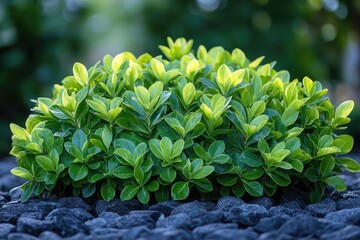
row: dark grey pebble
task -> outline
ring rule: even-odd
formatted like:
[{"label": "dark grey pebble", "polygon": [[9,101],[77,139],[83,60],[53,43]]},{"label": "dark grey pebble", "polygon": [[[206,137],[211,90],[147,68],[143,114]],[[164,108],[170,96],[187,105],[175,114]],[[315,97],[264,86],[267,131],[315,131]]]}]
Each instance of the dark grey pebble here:
[{"label": "dark grey pebble", "polygon": [[294,187],[294,188],[289,190],[282,194],[281,198],[280,199],[280,203],[284,203],[292,201],[296,201],[301,206],[299,207],[304,208],[306,205],[306,201],[308,197],[308,194],[302,190]]},{"label": "dark grey pebble", "polygon": [[60,206],[59,204],[55,202],[45,201],[30,201],[26,203],[12,203],[10,202],[6,204],[0,208],[0,223],[9,223],[16,224],[17,218],[21,215],[25,213],[33,213],[35,212],[43,214],[43,216],[45,216],[50,212]]},{"label": "dark grey pebble", "polygon": [[306,210],[313,216],[318,217],[322,217],[331,212],[337,211],[336,210],[337,206],[335,201],[330,198],[326,198],[319,203],[311,204],[305,207],[305,211]]},{"label": "dark grey pebble", "polygon": [[252,200],[251,202],[250,200],[250,204],[255,204],[260,205],[268,209],[270,209],[273,205],[273,204],[272,200],[268,197],[260,197],[262,198],[257,198]]},{"label": "dark grey pebble", "polygon": [[97,201],[96,204],[95,208],[96,216],[103,212],[112,212],[116,213],[120,215],[125,215],[131,211],[134,210],[143,210],[144,206],[139,202],[135,200],[123,201],[122,201],[118,199],[115,199],[108,202],[101,200]]},{"label": "dark grey pebble", "polygon": [[232,208],[235,207],[239,207],[245,203],[242,199],[236,197],[230,196],[224,196],[226,197],[221,197],[218,201],[216,207],[216,209],[224,211],[228,211]]},{"label": "dark grey pebble", "polygon": [[28,234],[22,233],[10,233],[7,238],[7,240],[38,240],[39,238],[33,236]]},{"label": "dark grey pebble", "polygon": [[175,215],[180,213],[184,213],[191,217],[192,218],[196,217],[201,216],[207,213],[207,211],[199,201],[193,201],[191,202],[182,204],[172,210],[170,215]]},{"label": "dark grey pebble", "polygon": [[10,233],[15,231],[16,229],[16,228],[13,224],[3,223],[4,224],[0,224],[0,239],[3,238],[4,238]]},{"label": "dark grey pebble", "polygon": [[86,221],[85,224],[85,225],[89,227],[90,230],[93,230],[98,228],[102,228],[107,226],[107,222],[104,218],[98,217],[99,218],[95,218],[91,220]]},{"label": "dark grey pebble", "polygon": [[47,230],[51,230],[53,225],[53,222],[48,221],[44,221],[26,217],[20,217],[17,222],[17,226],[16,228],[17,232],[21,232],[26,233],[37,236],[41,233]]},{"label": "dark grey pebble", "polygon": [[71,197],[66,197],[62,198],[59,200],[59,204],[64,208],[82,208],[86,210],[87,211],[91,211],[91,206],[85,202],[82,198],[78,197],[73,197],[73,196]]},{"label": "dark grey pebble", "polygon": [[317,218],[307,215],[300,215],[295,218],[293,218],[289,220],[281,226],[278,230],[278,232],[284,234],[291,235],[295,237],[305,237],[314,233],[320,228],[320,223]]},{"label": "dark grey pebble", "polygon": [[285,214],[293,217],[300,214],[305,213],[303,210],[299,209],[292,209],[288,207],[276,206],[274,206],[269,209],[269,214],[273,216],[276,215],[281,214]]},{"label": "dark grey pebble", "polygon": [[206,236],[206,239],[212,239],[231,240],[236,239],[249,240],[253,240],[258,239],[258,234],[253,231],[249,229],[219,229],[213,232],[212,232]]},{"label": "dark grey pebble", "polygon": [[169,201],[168,201],[157,203],[149,208],[149,210],[153,210],[161,212],[166,216],[169,216],[172,210],[177,207],[181,205],[181,203],[176,201],[171,200]]},{"label": "dark grey pebble", "polygon": [[64,239],[57,234],[53,232],[49,231],[45,231],[41,233],[38,238],[40,239],[47,240],[61,240]]},{"label": "dark grey pebble", "polygon": [[74,235],[78,233],[87,233],[89,232],[89,228],[85,225],[83,216],[78,214],[74,213],[74,209],[60,208],[51,212],[45,219],[45,220],[53,222],[53,227],[52,231],[58,234],[63,237],[69,237]]},{"label": "dark grey pebble", "polygon": [[134,240],[141,239],[141,237],[145,237],[150,233],[150,229],[145,226],[137,226],[129,229],[125,234],[126,234],[125,237],[126,240]]},{"label": "dark grey pebble", "polygon": [[[94,216],[92,215],[84,209],[82,208],[73,208],[69,210],[74,213],[76,217],[82,221],[86,221],[90,220],[94,218]],[[69,209],[67,208],[62,208],[65,209]]]},{"label": "dark grey pebble", "polygon": [[269,231],[271,232],[267,232],[260,235],[259,240],[290,240],[294,240],[294,237],[291,236],[286,234],[280,233],[277,231]]},{"label": "dark grey pebble", "polygon": [[276,230],[281,226],[287,221],[292,218],[287,215],[283,214],[284,215],[279,214],[281,215],[276,215],[269,218],[262,218],[260,221],[254,228],[257,232],[269,232],[273,230]]},{"label": "dark grey pebble", "polygon": [[338,207],[339,210],[344,209],[348,209],[359,208],[360,206],[360,198],[347,198],[343,199],[340,199],[337,201]]},{"label": "dark grey pebble", "polygon": [[340,222],[344,223],[357,225],[360,224],[360,208],[355,208],[357,209],[346,209],[340,210],[336,212],[328,213],[325,217],[325,219],[331,221],[336,222]]},{"label": "dark grey pebble", "polygon": [[108,227],[110,227],[115,228],[116,226],[116,219],[120,217],[121,216],[117,214],[112,212],[103,212],[99,214],[98,217],[100,217],[104,219],[105,219],[106,222]]},{"label": "dark grey pebble", "polygon": [[259,222],[261,218],[267,217],[270,215],[269,214],[268,210],[264,207],[259,205],[253,204],[243,204],[242,206],[236,207],[231,208],[229,212],[225,213],[225,221],[227,222],[238,223],[245,226],[251,226],[255,225]]},{"label": "dark grey pebble", "polygon": [[238,229],[238,224],[234,223],[217,223],[213,224],[210,224],[198,227],[197,226],[194,230],[193,228],[193,234],[195,238],[200,239],[206,239],[206,237],[209,233],[210,234],[215,231],[222,229]]},{"label": "dark grey pebble", "polygon": [[165,218],[158,221],[157,220],[156,227],[171,228],[188,228],[189,224],[191,223],[191,219],[188,214],[183,213],[179,213],[179,214],[169,216]]},{"label": "dark grey pebble", "polygon": [[335,240],[339,239],[344,240],[353,240],[360,239],[360,227],[356,226],[346,226],[346,227],[334,232],[322,235],[320,239],[325,240]]},{"label": "dark grey pebble", "polygon": [[223,212],[219,210],[214,210],[216,211],[207,212],[207,213],[203,215],[192,219],[191,223],[190,225],[191,229],[201,226],[211,224],[217,223],[221,223],[223,218]]},{"label": "dark grey pebble", "polygon": [[120,216],[120,217],[116,219],[116,224],[117,228],[122,229],[128,229],[134,227],[141,226],[145,226],[149,228],[149,229],[153,229],[155,226],[155,222],[153,218],[149,215],[143,214],[126,214],[128,215]]}]

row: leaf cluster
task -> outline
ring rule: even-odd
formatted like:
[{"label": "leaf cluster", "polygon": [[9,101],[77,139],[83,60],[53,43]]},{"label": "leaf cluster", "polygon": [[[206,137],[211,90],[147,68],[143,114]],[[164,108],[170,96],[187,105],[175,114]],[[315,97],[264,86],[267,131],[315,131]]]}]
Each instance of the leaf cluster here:
[{"label": "leaf cluster", "polygon": [[275,194],[279,188],[301,183],[310,190],[310,201],[321,200],[326,185],[330,185],[339,190],[345,190],[344,181],[338,176],[344,168],[350,171],[360,171],[360,166],[354,160],[340,156],[349,152],[353,146],[353,138],[348,135],[339,135],[335,131],[345,128],[354,105],[353,101],[346,101],[335,108],[320,83],[306,77],[301,81],[296,79],[291,81],[288,71],[276,71],[273,63],[263,63],[264,56],[250,61],[239,48],[229,52],[218,46],[208,50],[202,45],[196,51],[192,50],[192,42],[181,38],[174,41],[168,38],[169,47],[160,46],[166,58],[162,56],[153,57],[146,53],[137,58],[128,51],[113,57],[107,54],[101,62],[88,69],[80,63],[74,63],[73,75],[65,78],[60,85],[54,85],[53,98],[38,98],[24,128],[11,123],[13,146],[11,153],[18,159],[18,166],[12,170],[13,174],[28,180],[23,186],[22,200],[27,200],[32,194],[37,195],[68,192],[88,198],[94,195],[108,201],[119,196],[123,201],[135,198],[146,205],[152,198],[158,201],[187,199],[191,191],[209,199],[229,195],[240,197],[246,194],[256,197]]}]

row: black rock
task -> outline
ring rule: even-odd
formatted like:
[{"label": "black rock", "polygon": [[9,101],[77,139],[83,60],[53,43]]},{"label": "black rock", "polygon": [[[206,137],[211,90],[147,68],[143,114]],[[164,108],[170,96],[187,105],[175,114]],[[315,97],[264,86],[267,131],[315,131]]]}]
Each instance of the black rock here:
[{"label": "black rock", "polygon": [[228,211],[233,207],[239,207],[245,203],[242,199],[236,197],[230,196],[224,196],[226,197],[221,197],[218,201],[216,207],[216,209],[224,211]]},{"label": "black rock", "polygon": [[39,220],[33,218],[25,217],[20,217],[17,222],[17,226],[16,228],[17,232],[21,232],[26,233],[37,236],[41,233],[47,230],[51,230],[52,226],[52,222]]},{"label": "black rock", "polygon": [[287,215],[275,215],[275,216],[268,218],[262,218],[260,221],[254,228],[255,231],[263,233],[264,232],[269,232],[273,230],[276,230],[281,226],[287,221],[291,218]]},{"label": "black rock", "polygon": [[25,213],[33,213],[35,212],[43,214],[43,216],[45,216],[50,212],[60,206],[58,203],[47,201],[30,201],[26,203],[12,203],[10,202],[6,204],[0,208],[0,223],[9,223],[16,224],[17,218],[21,215]]},{"label": "black rock", "polygon": [[182,213],[177,213],[179,214],[169,216],[156,222],[156,227],[159,228],[163,227],[164,228],[188,228],[191,222],[191,219],[188,214]]},{"label": "black rock", "polygon": [[196,239],[206,239],[206,237],[209,233],[210,234],[215,231],[223,229],[238,229],[238,224],[234,223],[216,223],[214,224],[210,224],[198,227],[197,226],[194,230],[193,228],[193,234]]},{"label": "black rock", "polygon": [[129,212],[129,215],[136,215],[140,218],[144,216],[147,216],[151,218],[156,222],[157,220],[165,218],[163,213],[162,213],[158,211],[152,210],[137,210]]},{"label": "black rock", "polygon": [[130,240],[134,240],[139,239],[146,236],[150,233],[150,229],[149,229],[145,226],[139,226],[131,228],[126,232],[126,239]]},{"label": "black rock", "polygon": [[234,207],[230,209],[230,211],[225,214],[225,221],[227,222],[238,223],[242,225],[248,226],[252,226],[257,224],[261,218],[267,217],[270,215],[269,214],[268,210],[264,207],[259,205],[253,204],[244,204],[239,207]]},{"label": "black rock", "polygon": [[166,216],[169,216],[172,210],[177,207],[181,205],[181,203],[176,201],[171,200],[169,201],[161,202],[154,205],[149,208],[149,210],[153,210],[161,212]]},{"label": "black rock", "polygon": [[328,213],[325,217],[325,219],[331,221],[336,222],[340,222],[344,223],[357,225],[360,224],[360,208],[357,208],[353,209],[346,209],[340,210],[336,212]]},{"label": "black rock", "polygon": [[320,239],[325,240],[333,240],[337,239],[346,240],[351,240],[360,239],[360,227],[356,226],[347,226],[347,227],[331,233],[322,235]]},{"label": "black rock", "polygon": [[39,238],[33,236],[28,234],[22,233],[10,233],[7,238],[7,240],[38,240]]},{"label": "black rock", "polygon": [[121,216],[117,214],[112,212],[103,212],[101,213],[100,213],[98,217],[105,219],[106,222],[108,227],[115,228],[116,226],[116,219],[120,217]]},{"label": "black rock", "polygon": [[0,224],[0,239],[6,238],[6,236],[12,232],[14,232],[16,228],[14,225],[6,223],[2,223],[4,224]]},{"label": "black rock", "polygon": [[116,224],[117,228],[122,229],[127,229],[140,226],[145,226],[150,229],[153,229],[155,226],[155,222],[153,218],[149,215],[143,214],[138,214],[134,213],[136,214],[129,214],[122,216],[116,219]]},{"label": "black rock", "polygon": [[215,210],[215,211],[208,212],[205,214],[196,218],[193,218],[191,222],[190,226],[192,229],[200,226],[217,223],[221,223],[223,216],[223,212],[219,210]]},{"label": "black rock", "polygon": [[211,233],[206,236],[206,239],[216,239],[231,240],[235,239],[250,240],[256,239],[258,238],[258,234],[257,234],[253,231],[249,229],[242,230],[240,229],[220,229]]},{"label": "black rock", "polygon": [[144,207],[141,203],[135,200],[123,201],[117,200],[119,199],[115,199],[108,202],[101,200],[97,201],[95,208],[96,216],[103,212],[112,212],[116,213],[120,215],[125,215],[131,211],[134,210],[142,210]]},{"label": "black rock", "polygon": [[272,200],[268,197],[262,197],[260,198],[256,198],[254,199],[249,203],[254,204],[260,205],[268,209],[270,209],[273,205],[273,204]]},{"label": "black rock", "polygon": [[269,209],[269,214],[273,216],[281,214],[281,215],[284,214],[294,217],[294,216],[305,213],[303,210],[296,209],[292,209],[287,207],[278,206],[274,206]]},{"label": "black rock", "polygon": [[78,197],[75,197],[71,196],[73,197],[68,197],[60,198],[59,200],[59,204],[64,208],[82,208],[89,212],[90,210],[91,212],[91,206],[85,202],[82,198]]},{"label": "black rock", "polygon": [[64,239],[55,233],[50,231],[45,231],[41,233],[38,238],[40,239],[47,240],[60,240]]},{"label": "black rock", "polygon": [[85,225],[89,227],[90,230],[93,230],[98,228],[102,228],[107,226],[107,223],[105,219],[100,217],[96,218],[95,218],[91,220],[85,222]]},{"label": "black rock", "polygon": [[294,187],[293,189],[290,189],[284,193],[282,195],[280,199],[280,203],[284,203],[292,201],[294,201],[298,202],[299,206],[303,209],[306,205],[306,201],[308,194],[302,190]]},{"label": "black rock", "polygon": [[337,205],[336,205],[335,201],[330,198],[325,198],[325,199],[318,203],[308,205],[305,209],[306,210],[313,216],[318,217],[322,217],[331,212],[337,211],[336,210]]},{"label": "black rock", "polygon": [[79,214],[74,213],[73,209],[64,208],[60,208],[51,212],[45,219],[46,221],[50,221],[53,223],[53,227],[52,231],[64,237],[69,237],[81,232],[86,233],[90,232],[89,231],[89,227],[85,225],[84,220]]},{"label": "black rock", "polygon": [[338,207],[339,210],[344,209],[348,209],[359,208],[360,206],[360,198],[348,198],[344,199],[340,199],[337,201]]},{"label": "black rock", "polygon": [[[75,214],[77,218],[84,222],[85,221],[86,221],[90,220],[94,218],[93,215],[92,215],[84,209],[82,208],[73,208],[69,210]],[[67,209],[69,208],[65,208],[63,209]]]},{"label": "black rock", "polygon": [[192,240],[195,238],[193,238],[191,233],[185,230],[181,229],[160,229],[162,231],[156,231],[157,229],[148,234],[146,236],[144,239],[151,240],[160,240],[158,239],[165,240]]},{"label": "black rock", "polygon": [[346,227],[347,225],[348,224],[338,222],[334,222],[324,219],[319,219],[320,225],[321,226],[317,229],[316,234],[318,236],[322,236],[322,235],[331,233],[337,231]]},{"label": "black rock", "polygon": [[259,240],[275,240],[273,239],[280,240],[294,240],[294,237],[291,236],[286,234],[280,233],[277,231],[270,231],[272,232],[267,232],[260,235]]},{"label": "black rock", "polygon": [[191,202],[182,204],[172,210],[170,215],[175,215],[180,213],[184,213],[193,218],[200,216],[201,216],[207,213],[207,211],[199,201],[193,201]]},{"label": "black rock", "polygon": [[288,202],[283,203],[277,206],[280,206],[278,207],[288,208],[294,210],[301,210],[301,208],[300,204],[296,201],[290,201]]},{"label": "black rock", "polygon": [[108,228],[96,228],[98,229],[94,229],[91,234],[92,237],[99,237],[97,238],[102,239],[101,237],[108,234],[111,234],[113,236],[115,235],[122,236],[129,230],[122,229]]},{"label": "black rock", "polygon": [[66,238],[66,240],[90,240],[90,238],[83,233],[78,233],[70,237]]},{"label": "black rock", "polygon": [[300,215],[295,218],[293,218],[289,220],[281,226],[278,230],[278,232],[284,234],[291,235],[295,237],[304,237],[312,234],[316,232],[320,227],[320,222],[315,218],[311,216],[307,215]]},{"label": "black rock", "polygon": [[216,203],[209,201],[200,201],[200,203],[206,211],[212,211],[217,209],[215,209],[217,204],[218,203]]}]

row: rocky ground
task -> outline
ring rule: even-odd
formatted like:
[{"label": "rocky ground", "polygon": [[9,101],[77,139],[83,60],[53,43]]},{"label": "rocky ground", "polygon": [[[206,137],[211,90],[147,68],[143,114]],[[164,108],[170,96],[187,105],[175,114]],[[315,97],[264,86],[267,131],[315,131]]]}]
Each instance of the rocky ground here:
[{"label": "rocky ground", "polygon": [[15,162],[11,157],[0,161],[0,239],[18,240],[57,239],[87,240],[94,239],[152,239],[156,240],[167,239],[175,240],[180,239],[292,239],[329,239],[333,240],[348,239],[360,239],[360,174],[344,174],[349,190],[339,193],[327,188],[327,195],[321,203],[306,205],[303,192],[296,190],[290,191],[285,194],[276,202],[269,198],[265,197],[247,202],[234,197],[224,197],[215,202],[194,201],[183,203],[172,201],[143,206],[136,201],[126,201],[114,200],[108,203],[102,200],[92,203],[87,203],[83,199],[74,197],[46,200],[33,199],[26,203],[18,203],[19,190],[8,192],[12,188],[21,184],[21,180],[9,174],[9,170],[14,166]]}]

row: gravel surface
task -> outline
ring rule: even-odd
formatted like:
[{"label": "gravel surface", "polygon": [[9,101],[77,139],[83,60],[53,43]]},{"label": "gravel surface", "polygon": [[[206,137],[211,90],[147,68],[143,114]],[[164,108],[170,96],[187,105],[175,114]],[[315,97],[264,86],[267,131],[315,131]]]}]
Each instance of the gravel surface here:
[{"label": "gravel surface", "polygon": [[333,240],[346,239],[360,239],[360,174],[343,174],[349,190],[339,193],[328,187],[324,200],[315,204],[306,205],[306,193],[296,189],[290,190],[276,200],[265,197],[247,201],[233,197],[224,197],[215,202],[200,201],[182,202],[171,201],[145,206],[134,200],[123,202],[119,200],[115,200],[108,202],[101,200],[91,203],[77,197],[66,197],[58,199],[33,199],[25,203],[21,203],[17,200],[21,192],[17,190],[9,192],[12,188],[20,185],[23,181],[11,175],[9,171],[15,164],[14,159],[8,158],[0,161],[0,239],[18,240],[59,239],[83,240],[98,239],[152,239],[156,240],[169,239],[173,240],[188,239],[261,239],[329,239]]}]

